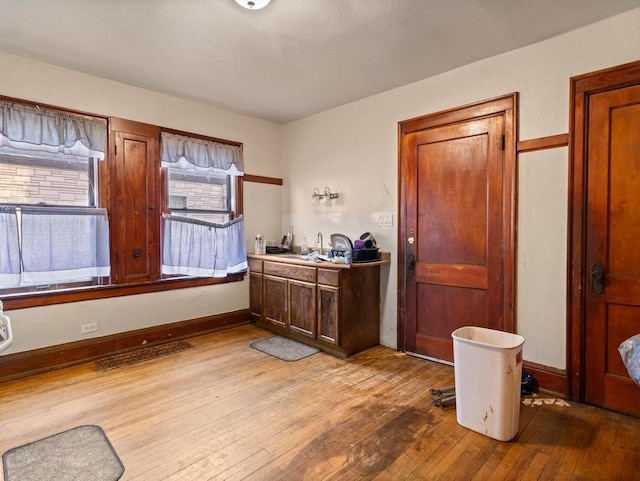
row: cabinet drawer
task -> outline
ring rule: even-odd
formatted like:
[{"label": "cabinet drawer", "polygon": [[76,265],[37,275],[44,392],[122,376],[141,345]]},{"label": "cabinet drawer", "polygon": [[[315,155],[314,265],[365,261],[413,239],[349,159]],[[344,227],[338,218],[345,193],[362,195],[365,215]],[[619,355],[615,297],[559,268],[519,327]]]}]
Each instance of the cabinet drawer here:
[{"label": "cabinet drawer", "polygon": [[314,267],[309,267],[273,262],[265,261],[263,267],[264,274],[289,278],[292,279],[315,283],[317,279],[316,273],[317,269]]},{"label": "cabinet drawer", "polygon": [[340,271],[337,269],[324,269],[318,268],[318,276],[317,283],[320,284],[334,286],[338,287],[340,278]]},{"label": "cabinet drawer", "polygon": [[263,269],[263,261],[258,259],[248,258],[248,263],[249,269],[251,272],[258,273],[262,273]]}]

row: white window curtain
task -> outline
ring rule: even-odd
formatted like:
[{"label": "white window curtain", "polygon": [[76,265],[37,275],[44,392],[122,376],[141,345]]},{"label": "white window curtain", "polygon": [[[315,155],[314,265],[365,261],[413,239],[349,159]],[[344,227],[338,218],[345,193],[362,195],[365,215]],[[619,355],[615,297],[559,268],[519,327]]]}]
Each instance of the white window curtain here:
[{"label": "white window curtain", "polygon": [[217,224],[170,215],[165,215],[163,219],[163,250],[162,273],[166,275],[185,275],[201,277],[225,277],[230,274],[246,271],[247,263],[243,216],[224,224]]},{"label": "white window curtain", "polygon": [[21,207],[22,255],[22,280],[24,285],[35,284],[71,282],[94,277],[105,277],[110,275],[108,215],[106,209],[86,208],[25,207]]},{"label": "white window curtain", "polygon": [[161,132],[161,155],[162,167],[176,168],[182,170],[201,172],[218,172],[235,176],[244,174],[244,164],[242,147],[169,133]]},{"label": "white window curtain", "polygon": [[20,256],[19,247],[18,224],[16,211],[16,207],[6,206],[0,206],[0,247],[0,280],[0,288],[13,287],[20,285]]},{"label": "white window curtain", "polygon": [[0,153],[14,153],[18,151],[29,151],[60,152],[85,157],[94,157],[103,160],[106,144],[106,120],[63,112],[3,101],[0,101]]}]

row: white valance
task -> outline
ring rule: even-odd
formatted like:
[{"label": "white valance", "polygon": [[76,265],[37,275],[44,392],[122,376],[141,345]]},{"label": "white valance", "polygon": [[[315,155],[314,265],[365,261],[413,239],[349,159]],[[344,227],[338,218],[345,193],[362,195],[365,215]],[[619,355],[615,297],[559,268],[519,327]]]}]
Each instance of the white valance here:
[{"label": "white valance", "polygon": [[244,164],[242,147],[197,138],[162,132],[161,137],[161,159],[163,167],[170,167],[188,171],[205,172],[219,172],[231,175],[244,175]]},{"label": "white valance", "polygon": [[105,119],[86,117],[70,113],[8,102],[0,101],[0,151],[25,150],[56,153],[61,152],[86,157],[104,158],[107,131]]}]

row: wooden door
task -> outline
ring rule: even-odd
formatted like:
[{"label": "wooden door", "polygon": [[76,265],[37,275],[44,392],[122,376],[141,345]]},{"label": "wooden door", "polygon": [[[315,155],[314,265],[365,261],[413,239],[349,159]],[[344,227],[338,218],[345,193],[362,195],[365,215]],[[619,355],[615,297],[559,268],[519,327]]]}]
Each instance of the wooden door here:
[{"label": "wooden door", "polygon": [[111,190],[110,206],[113,212],[117,212],[111,227],[111,235],[120,237],[120,242],[111,245],[120,247],[112,250],[112,274],[114,283],[124,283],[150,281],[160,278],[160,198],[158,186],[160,175],[159,144],[159,127],[118,119],[110,119],[113,170],[113,185],[118,186]]},{"label": "wooden door", "polygon": [[585,401],[605,408],[640,416],[640,388],[632,382],[618,352],[619,343],[640,332],[640,84],[592,94],[588,101],[586,237],[586,339],[585,362],[586,372]]},{"label": "wooden door", "polygon": [[414,129],[403,136],[401,158],[401,191],[404,195],[402,207],[406,213],[401,226],[399,244],[404,247],[401,257],[404,296],[399,302],[405,314],[404,347],[406,351],[439,360],[453,361],[451,332],[462,326],[477,326],[513,331],[512,301],[513,285],[513,222],[514,166],[513,117],[504,110],[514,111],[515,95],[506,98],[437,115],[433,122],[427,118],[423,129],[413,119],[408,126]]}]

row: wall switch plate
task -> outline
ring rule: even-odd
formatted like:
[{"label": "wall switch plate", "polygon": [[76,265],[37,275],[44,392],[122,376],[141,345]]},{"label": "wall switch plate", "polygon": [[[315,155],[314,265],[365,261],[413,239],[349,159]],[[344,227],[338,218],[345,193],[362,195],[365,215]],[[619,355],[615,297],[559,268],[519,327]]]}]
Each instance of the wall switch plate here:
[{"label": "wall switch plate", "polygon": [[81,324],[80,329],[81,334],[84,334],[92,332],[98,331],[98,323],[96,322],[92,322],[94,323],[89,323]]},{"label": "wall switch plate", "polygon": [[393,227],[393,214],[391,213],[383,213],[379,215],[379,219],[378,226],[381,227]]}]

